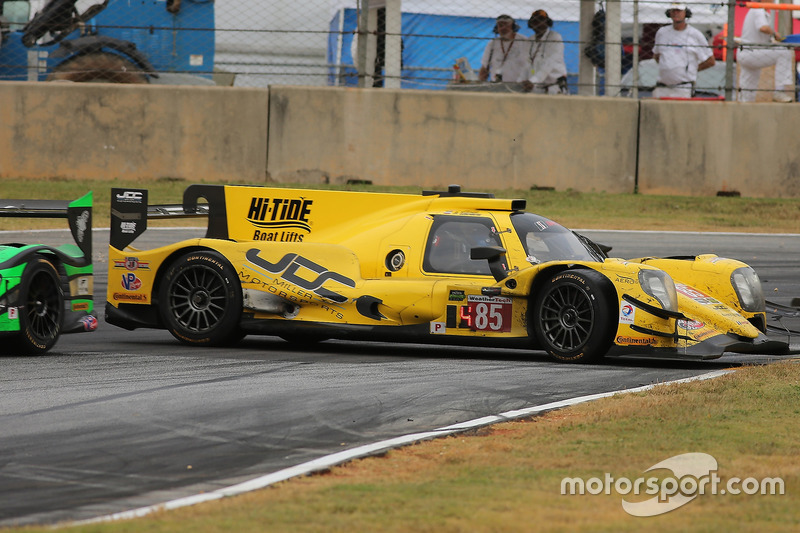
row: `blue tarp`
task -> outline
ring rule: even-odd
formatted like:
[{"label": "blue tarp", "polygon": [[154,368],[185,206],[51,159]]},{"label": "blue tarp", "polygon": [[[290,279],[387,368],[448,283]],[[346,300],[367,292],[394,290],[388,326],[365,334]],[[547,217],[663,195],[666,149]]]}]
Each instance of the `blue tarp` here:
[{"label": "blue tarp", "polygon": [[[401,88],[414,89],[444,89],[453,78],[453,65],[458,58],[465,57],[477,73],[486,44],[495,36],[492,31],[495,22],[495,18],[439,15],[411,13],[402,13],[403,64]],[[357,25],[357,9],[345,8],[336,12],[330,23],[330,33],[327,56],[330,67],[329,84],[334,85],[357,86],[357,74],[351,53],[351,45]],[[565,44],[565,59],[570,81],[570,91],[575,93],[580,51],[578,22],[554,21],[553,29],[561,34]],[[528,38],[533,34],[527,27],[527,20],[516,20],[520,27],[519,33]],[[340,59],[337,65],[337,57],[340,53]]]}]

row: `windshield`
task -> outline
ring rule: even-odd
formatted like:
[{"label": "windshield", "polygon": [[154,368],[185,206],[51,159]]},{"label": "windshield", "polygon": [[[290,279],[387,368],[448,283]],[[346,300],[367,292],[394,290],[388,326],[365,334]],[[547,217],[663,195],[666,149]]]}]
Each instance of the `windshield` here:
[{"label": "windshield", "polygon": [[603,261],[602,255],[593,249],[576,234],[562,226],[546,218],[530,213],[515,213],[510,217],[515,230],[527,254],[527,260],[532,264],[536,264],[549,261],[569,260],[584,261]]}]

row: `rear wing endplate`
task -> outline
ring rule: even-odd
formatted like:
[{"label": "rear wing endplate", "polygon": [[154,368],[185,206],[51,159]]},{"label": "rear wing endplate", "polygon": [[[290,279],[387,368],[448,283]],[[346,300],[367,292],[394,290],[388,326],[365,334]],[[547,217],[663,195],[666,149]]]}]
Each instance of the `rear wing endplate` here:
[{"label": "rear wing endplate", "polygon": [[[166,204],[148,205],[148,191],[144,189],[131,189],[111,188],[111,223],[110,246],[118,250],[123,250],[147,229],[147,220],[153,219],[208,218],[206,238],[228,238],[226,210],[225,206],[224,185],[190,185],[184,192],[183,204]],[[209,204],[198,204],[199,198],[205,198]]]},{"label": "rear wing endplate", "polygon": [[91,191],[84,196],[73,201],[25,199],[0,199],[0,217],[37,218],[67,218],[69,228],[74,239],[84,256],[91,262],[92,238],[92,215],[93,195]]}]

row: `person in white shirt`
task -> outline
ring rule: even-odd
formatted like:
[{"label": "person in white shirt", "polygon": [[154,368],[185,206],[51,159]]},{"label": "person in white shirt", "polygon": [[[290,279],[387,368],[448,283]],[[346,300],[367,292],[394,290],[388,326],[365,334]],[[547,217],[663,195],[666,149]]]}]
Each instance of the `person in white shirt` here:
[{"label": "person in white shirt", "polygon": [[791,102],[794,85],[792,74],[793,52],[787,48],[770,46],[772,37],[779,43],[782,39],[779,33],[775,31],[770,16],[765,9],[749,9],[743,23],[741,38],[741,48],[736,56],[740,68],[738,101],[743,102],[751,102],[755,101],[761,69],[775,64],[773,100],[777,102]]},{"label": "person in white shirt", "polygon": [[544,10],[540,9],[533,12],[528,22],[528,27],[534,31],[534,35],[529,39],[530,45],[529,52],[530,68],[527,79],[523,82],[523,86],[526,91],[541,94],[567,94],[567,72],[564,57],[564,46],[562,36],[557,32],[552,30],[553,21]]},{"label": "person in white shirt", "polygon": [[489,42],[485,48],[479,73],[479,79],[483,81],[519,83],[526,77],[527,69],[527,40],[524,36],[517,33],[519,26],[511,16],[503,14],[497,17],[493,31],[497,36]]},{"label": "person in white shirt", "polygon": [[660,27],[656,34],[653,54],[659,68],[657,86],[653,93],[655,98],[692,98],[698,72],[714,66],[715,62],[712,50],[705,36],[698,30],[687,23],[687,19],[691,17],[691,12],[685,4],[673,3],[665,13],[672,21],[671,25]]}]

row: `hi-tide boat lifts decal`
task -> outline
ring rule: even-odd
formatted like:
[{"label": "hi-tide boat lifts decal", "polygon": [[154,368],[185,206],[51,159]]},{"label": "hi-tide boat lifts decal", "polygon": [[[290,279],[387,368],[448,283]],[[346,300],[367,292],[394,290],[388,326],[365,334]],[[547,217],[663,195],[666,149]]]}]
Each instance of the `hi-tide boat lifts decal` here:
[{"label": "hi-tide boat lifts decal", "polygon": [[297,199],[253,197],[248,211],[247,220],[259,229],[254,230],[253,240],[289,242],[302,242],[305,235],[311,231],[309,220],[313,200],[301,198]]}]

